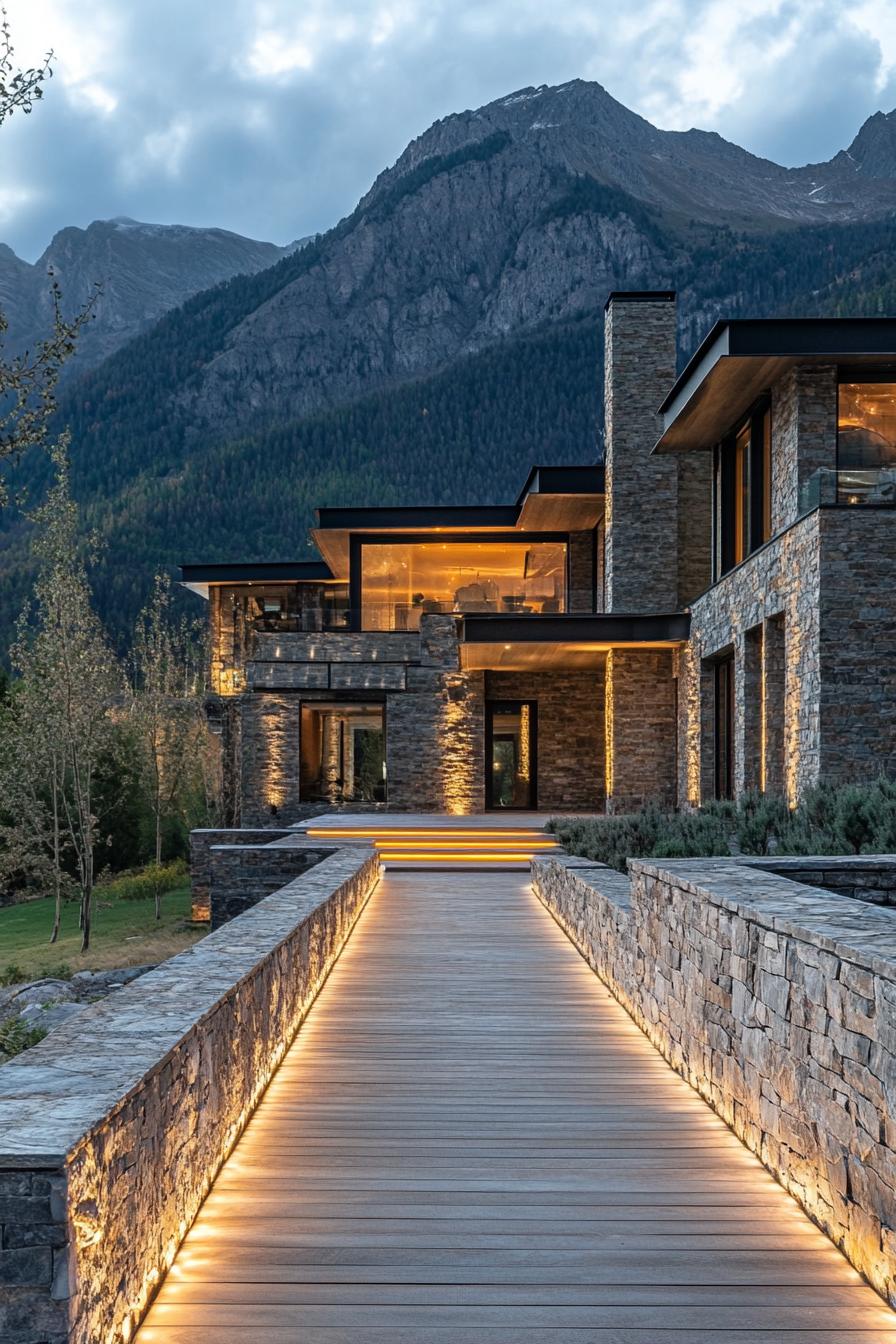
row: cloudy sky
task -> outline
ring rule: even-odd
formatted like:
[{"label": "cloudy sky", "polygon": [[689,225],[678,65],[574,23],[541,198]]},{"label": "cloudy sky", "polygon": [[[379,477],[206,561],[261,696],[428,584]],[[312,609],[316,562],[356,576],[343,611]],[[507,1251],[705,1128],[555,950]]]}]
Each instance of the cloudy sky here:
[{"label": "cloudy sky", "polygon": [[563,0],[557,5],[538,0],[5,0],[20,62],[31,64],[52,46],[56,75],[32,117],[17,116],[0,129],[0,239],[33,261],[57,228],[122,214],[149,221],[217,225],[280,243],[327,227],[351,209],[380,169],[395,160],[407,142],[441,115],[482,104],[524,86],[591,78],[661,128],[709,128],[755,152],[789,165],[826,159],[849,142],[868,114],[896,107],[896,0]]}]

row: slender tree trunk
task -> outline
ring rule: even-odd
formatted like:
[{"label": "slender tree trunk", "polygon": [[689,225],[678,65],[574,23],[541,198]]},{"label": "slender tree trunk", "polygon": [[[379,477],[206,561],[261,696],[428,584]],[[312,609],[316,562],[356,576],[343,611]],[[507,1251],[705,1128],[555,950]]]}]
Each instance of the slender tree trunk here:
[{"label": "slender tree trunk", "polygon": [[162,852],[162,813],[161,798],[157,792],[155,812],[155,862],[156,870],[154,879],[155,885],[155,920],[160,922],[162,913],[161,896],[161,880],[160,871]]},{"label": "slender tree trunk", "polygon": [[61,920],[62,891],[59,806],[54,763],[54,777],[52,789],[53,815],[53,857],[55,888],[55,900],[54,921],[49,944],[55,944],[59,936]]}]

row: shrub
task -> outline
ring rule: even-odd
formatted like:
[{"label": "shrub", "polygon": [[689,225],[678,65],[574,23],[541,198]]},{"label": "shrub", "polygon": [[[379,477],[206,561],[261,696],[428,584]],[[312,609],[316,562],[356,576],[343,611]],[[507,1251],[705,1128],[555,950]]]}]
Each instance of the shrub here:
[{"label": "shrub", "polygon": [[179,859],[162,865],[151,864],[141,869],[119,874],[96,885],[96,894],[99,899],[138,900],[154,898],[157,891],[166,892],[182,888],[188,880],[188,866],[184,860]]},{"label": "shrub", "polygon": [[27,978],[21,967],[14,963],[8,963],[0,973],[0,986],[8,986],[22,982]]},{"label": "shrub", "polygon": [[651,806],[631,816],[580,819],[556,818],[548,825],[568,852],[601,862],[625,872],[627,858],[717,857],[739,852],[744,854],[825,855],[896,852],[896,781],[882,777],[868,785],[821,783],[806,792],[797,807],[791,811],[782,798],[756,793],[746,794],[737,804],[718,800],[691,812],[666,812]]},{"label": "shrub", "polygon": [[0,1058],[11,1058],[41,1041],[47,1034],[45,1029],[38,1027],[28,1028],[19,1018],[12,1018],[0,1024]]}]

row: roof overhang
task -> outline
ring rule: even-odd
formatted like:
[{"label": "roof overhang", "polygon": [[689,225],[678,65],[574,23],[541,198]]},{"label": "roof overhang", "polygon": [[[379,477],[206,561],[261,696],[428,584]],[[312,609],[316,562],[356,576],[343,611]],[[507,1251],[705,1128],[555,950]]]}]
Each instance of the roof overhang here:
[{"label": "roof overhang", "polygon": [[460,660],[465,669],[518,670],[534,668],[599,666],[609,650],[623,648],[658,649],[681,647],[687,640],[690,627],[690,613],[632,615],[626,614],[511,615],[478,613],[464,616],[460,623]]},{"label": "roof overhang", "polygon": [[603,463],[586,466],[558,467],[533,467],[518,500],[519,513],[517,527],[528,531],[583,531],[593,529],[603,516],[605,484]]},{"label": "roof overhang", "polygon": [[323,560],[296,562],[187,564],[181,566],[180,584],[207,599],[210,586],[221,584],[255,584],[309,582],[330,582],[334,579],[330,568]]},{"label": "roof overhang", "polygon": [[841,368],[896,367],[896,318],[833,318],[829,319],[745,319],[717,323],[695,353],[659,409],[664,428],[653,452],[706,451],[730,430],[741,415],[791,367],[809,364],[834,364]]},{"label": "roof overhang", "polygon": [[425,532],[442,535],[508,531],[545,532],[568,532],[589,530],[597,524],[604,512],[604,464],[593,464],[585,466],[533,466],[516,502],[508,505],[378,507],[374,508],[321,508],[317,510],[318,525],[311,530],[311,538],[335,575],[347,578],[350,558],[350,538],[354,535],[418,534]]}]

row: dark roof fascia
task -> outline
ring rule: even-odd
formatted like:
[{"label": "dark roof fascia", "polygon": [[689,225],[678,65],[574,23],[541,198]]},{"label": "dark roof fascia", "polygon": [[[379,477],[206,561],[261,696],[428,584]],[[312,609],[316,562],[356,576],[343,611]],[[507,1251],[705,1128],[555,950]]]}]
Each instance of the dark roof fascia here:
[{"label": "dark roof fascia", "polygon": [[318,520],[317,527],[322,530],[368,530],[381,531],[397,529],[411,531],[422,528],[513,527],[517,521],[520,507],[515,504],[491,506],[417,506],[362,508],[320,508],[316,511]]},{"label": "dark roof fascia", "polygon": [[550,642],[555,643],[683,643],[688,639],[690,628],[690,613],[653,614],[508,614],[480,613],[463,615],[460,635],[463,643],[473,644]]},{"label": "dark roof fascia", "polygon": [[896,355],[896,318],[882,317],[861,318],[801,318],[735,319],[717,322],[692,356],[659,408],[659,414],[666,416],[667,426],[675,416],[667,416],[674,403],[680,400],[682,410],[720,357],[812,358],[829,357],[832,363],[847,359]]},{"label": "dark roof fascia", "polygon": [[333,573],[323,559],[299,562],[181,564],[181,583],[251,582],[274,581],[333,581]]},{"label": "dark roof fascia", "polygon": [[612,302],[633,302],[637,303],[656,302],[674,302],[676,298],[676,290],[637,291],[615,290],[610,292],[605,304],[605,313]]},{"label": "dark roof fascia", "polygon": [[517,504],[520,508],[529,494],[581,495],[591,496],[605,493],[605,470],[603,462],[587,465],[551,466],[533,466],[518,497]]}]

